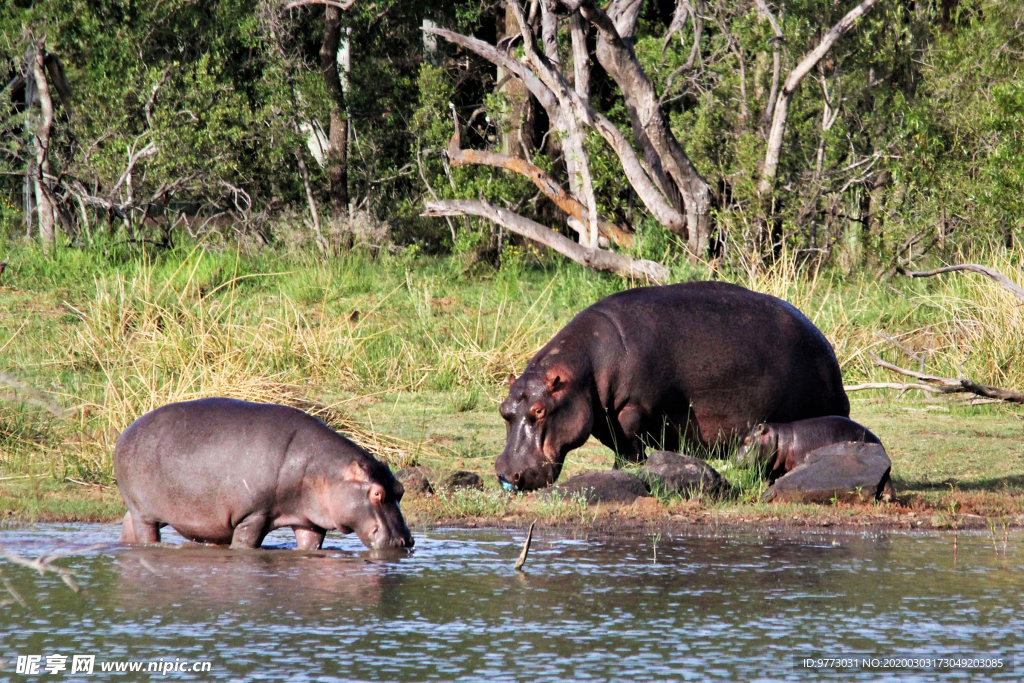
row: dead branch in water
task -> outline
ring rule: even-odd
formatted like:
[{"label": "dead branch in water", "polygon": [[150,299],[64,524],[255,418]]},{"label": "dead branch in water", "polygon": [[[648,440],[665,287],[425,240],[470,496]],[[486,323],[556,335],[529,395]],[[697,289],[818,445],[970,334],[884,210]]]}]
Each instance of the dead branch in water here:
[{"label": "dead branch in water", "polygon": [[897,267],[897,272],[912,278],[930,277],[944,273],[959,271],[966,271],[978,273],[994,281],[1014,295],[1019,300],[1024,304],[1024,289],[1004,275],[993,269],[981,265],[968,263],[948,266],[928,271],[908,271],[901,267]]},{"label": "dead branch in water", "polygon": [[514,569],[518,571],[522,571],[522,567],[525,565],[532,539],[532,535],[536,522],[535,520],[530,526],[520,554],[515,564]]},{"label": "dead branch in water", "polygon": [[1005,402],[1024,404],[1024,394],[991,386],[977,384],[971,380],[964,378],[958,379],[936,376],[899,367],[883,360],[873,353],[868,353],[877,365],[893,372],[918,379],[937,391],[934,393],[970,393],[980,396]]}]

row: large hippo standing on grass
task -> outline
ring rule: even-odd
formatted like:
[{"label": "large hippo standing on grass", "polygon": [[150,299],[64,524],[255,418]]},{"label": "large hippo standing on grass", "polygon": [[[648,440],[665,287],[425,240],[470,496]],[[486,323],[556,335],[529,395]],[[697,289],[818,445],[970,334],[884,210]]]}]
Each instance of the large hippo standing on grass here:
[{"label": "large hippo standing on grass", "polygon": [[609,296],[581,312],[530,360],[521,376],[512,381],[508,397],[499,406],[507,425],[507,443],[496,463],[497,472],[521,490],[535,490],[556,481],[568,452],[584,444],[591,434],[616,453],[616,464],[643,461],[645,443],[675,450],[683,442],[716,450],[737,442],[758,422],[786,422],[826,415],[849,416],[849,406],[837,360],[829,341],[798,309],[780,299],[722,282],[696,282],[664,286],[637,288]]},{"label": "large hippo standing on grass", "polygon": [[369,548],[412,547],[413,541],[399,506],[404,490],[386,465],[315,418],[295,408],[222,398],[211,398],[165,405],[138,418],[118,439],[113,458],[117,483],[128,509],[123,522],[122,542],[156,543],[160,541],[160,528],[169,525],[190,540],[249,548],[259,547],[267,534],[277,527],[292,527],[300,549],[319,549],[327,530],[356,533]]}]

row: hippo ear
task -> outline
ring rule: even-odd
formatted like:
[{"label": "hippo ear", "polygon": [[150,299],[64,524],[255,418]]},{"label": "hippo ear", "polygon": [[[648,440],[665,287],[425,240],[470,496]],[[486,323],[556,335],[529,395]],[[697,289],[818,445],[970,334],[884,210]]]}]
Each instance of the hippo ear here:
[{"label": "hippo ear", "polygon": [[756,436],[760,436],[766,433],[767,429],[765,423],[758,423],[754,429],[754,433]]},{"label": "hippo ear", "polygon": [[358,461],[354,461],[344,470],[343,480],[347,482],[364,484],[370,482],[370,476],[369,472],[363,464]]},{"label": "hippo ear", "polygon": [[513,373],[509,373],[508,377],[506,379],[505,385],[510,386],[515,382],[517,378],[515,374]]},{"label": "hippo ear", "polygon": [[549,393],[553,395],[565,389],[571,380],[571,375],[563,368],[556,367],[549,370],[545,378],[546,387]]}]

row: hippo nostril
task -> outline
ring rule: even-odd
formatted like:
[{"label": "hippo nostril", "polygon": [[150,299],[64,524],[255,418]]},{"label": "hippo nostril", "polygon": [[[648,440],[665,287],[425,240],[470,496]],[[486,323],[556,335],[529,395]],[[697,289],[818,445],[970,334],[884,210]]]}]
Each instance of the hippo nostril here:
[{"label": "hippo nostril", "polygon": [[521,482],[522,476],[521,472],[518,472],[513,475],[512,480],[514,484],[518,486]]}]

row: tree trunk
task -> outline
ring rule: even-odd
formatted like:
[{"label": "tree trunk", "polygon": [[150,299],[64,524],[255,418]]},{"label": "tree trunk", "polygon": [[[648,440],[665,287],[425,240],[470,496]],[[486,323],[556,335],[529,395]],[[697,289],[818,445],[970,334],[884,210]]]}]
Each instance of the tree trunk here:
[{"label": "tree trunk", "polygon": [[[565,111],[559,100],[532,68],[512,58],[505,52],[483,41],[444,29],[432,29],[431,32],[443,37],[514,73],[521,78],[549,115],[553,129],[562,130],[560,121],[565,118],[574,117],[591,127],[602,136],[618,157],[626,179],[655,219],[670,231],[685,238],[688,236],[686,216],[676,206],[669,202],[640,159],[630,140],[615,124],[572,91],[571,111]],[[544,26],[552,25],[555,19],[542,5]]]},{"label": "tree trunk", "polygon": [[787,77],[774,109],[761,181],[757,191],[763,195],[769,194],[774,186],[788,115],[788,108],[795,90],[803,79],[828,52],[836,41],[853,26],[855,22],[873,6],[877,0],[862,0],[862,2],[845,15],[839,22],[828,31],[817,46],[805,55]]},{"label": "tree trunk", "polygon": [[37,41],[32,59],[32,74],[36,84],[36,89],[41,111],[34,138],[35,152],[35,159],[33,179],[34,191],[39,222],[39,235],[45,249],[49,249],[55,242],[55,213],[52,201],[46,186],[46,178],[49,174],[49,165],[48,154],[50,135],[54,117],[53,106],[45,73],[45,44],[44,39]]},{"label": "tree trunk", "polygon": [[347,145],[349,123],[345,101],[345,94],[338,68],[338,53],[342,38],[341,11],[337,7],[327,6],[325,12],[325,30],[319,56],[321,69],[326,87],[331,99],[329,142],[327,161],[330,184],[331,212],[335,220],[347,219],[349,199],[347,171],[348,154]]},{"label": "tree trunk", "polygon": [[[515,74],[504,70],[499,65],[497,75],[499,85],[498,92],[503,93],[507,101],[507,129],[501,132],[501,153],[522,159],[528,159],[528,151],[535,146],[533,132],[535,115],[527,87]],[[508,39],[519,34],[519,27],[511,4],[506,6],[503,18],[499,22],[499,38]]]},{"label": "tree trunk", "polygon": [[589,100],[590,94],[590,59],[587,47],[587,26],[581,14],[577,11],[570,16],[570,25],[574,72],[574,90],[585,100]]},{"label": "tree trunk", "polygon": [[600,63],[620,88],[627,106],[635,136],[643,150],[653,177],[670,201],[681,197],[686,216],[688,245],[693,259],[707,256],[710,243],[711,190],[706,181],[698,171],[673,133],[660,107],[660,101],[653,84],[641,67],[632,46],[632,37],[639,11],[643,3],[636,0],[613,0],[606,13],[592,0],[585,0],[579,4],[584,17],[598,29],[597,57]]}]

